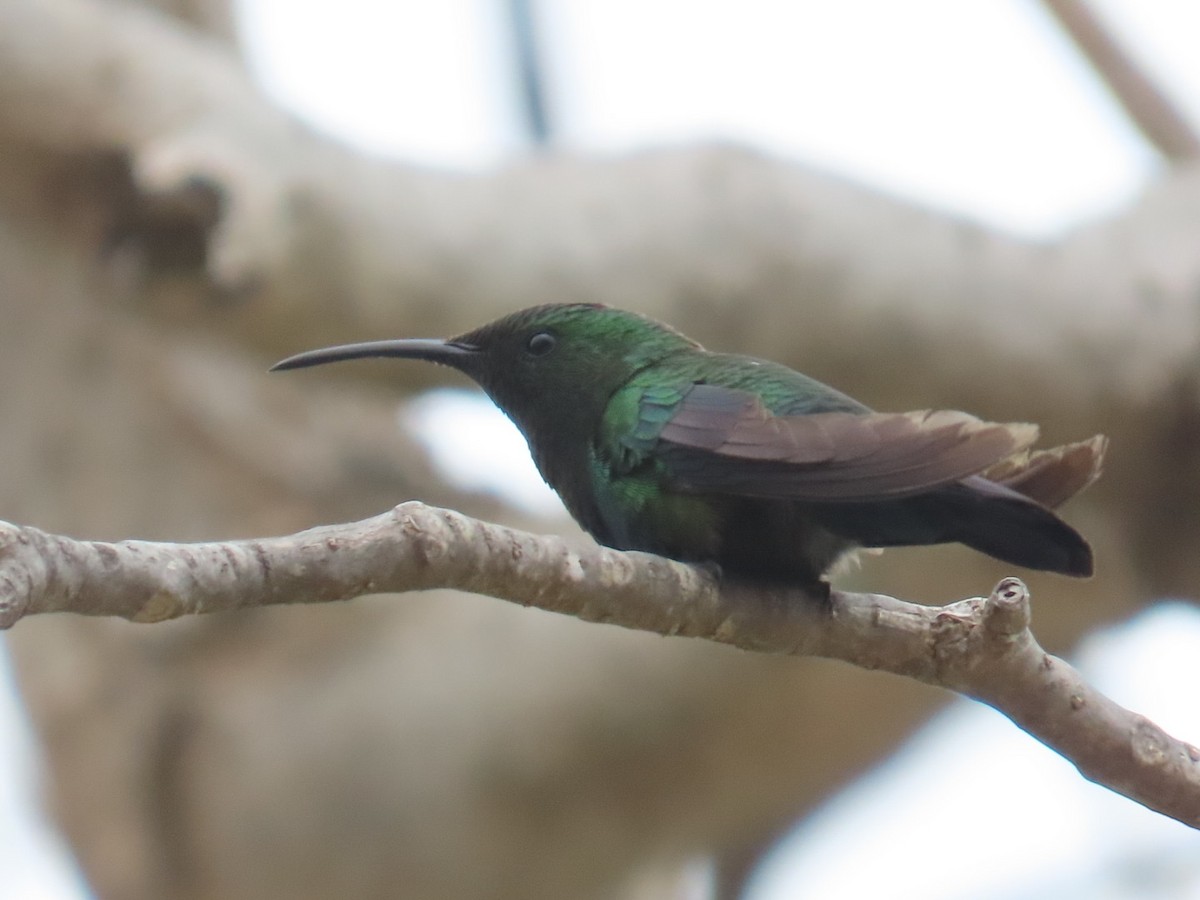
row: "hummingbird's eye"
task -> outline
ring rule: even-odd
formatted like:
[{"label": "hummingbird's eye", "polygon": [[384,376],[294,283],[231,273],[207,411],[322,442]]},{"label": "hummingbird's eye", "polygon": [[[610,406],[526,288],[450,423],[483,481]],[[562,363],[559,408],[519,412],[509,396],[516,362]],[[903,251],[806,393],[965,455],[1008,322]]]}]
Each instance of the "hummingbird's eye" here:
[{"label": "hummingbird's eye", "polygon": [[532,335],[529,339],[526,348],[528,354],[535,357],[540,357],[546,355],[553,350],[556,344],[556,338],[551,334],[547,332],[539,332]]}]

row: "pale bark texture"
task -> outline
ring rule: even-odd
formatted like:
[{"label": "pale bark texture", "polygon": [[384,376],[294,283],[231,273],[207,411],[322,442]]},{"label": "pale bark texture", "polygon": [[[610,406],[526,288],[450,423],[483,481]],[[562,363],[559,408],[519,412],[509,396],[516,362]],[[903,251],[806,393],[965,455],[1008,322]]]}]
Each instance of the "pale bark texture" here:
[{"label": "pale bark texture", "polygon": [[[1050,651],[1160,595],[1195,596],[1200,575],[1200,354],[1200,170],[1178,165],[1126,210],[1039,246],[741,148],[696,146],[615,159],[551,156],[471,177],[370,160],[301,126],[261,97],[239,64],[221,22],[199,3],[154,5],[112,0],[3,0],[0,4],[0,409],[0,518],[82,538],[194,540],[277,534],[378,513],[410,497],[514,522],[493,500],[458,496],[437,481],[418,447],[394,429],[394,401],[442,376],[430,366],[363,367],[377,384],[350,384],[351,372],[268,378],[265,365],[286,353],[343,340],[453,334],[520,305],[590,299],[647,311],[724,350],[748,351],[796,365],[882,409],[959,407],[993,420],[1036,420],[1051,443],[1107,432],[1112,440],[1107,475],[1066,512],[1096,544],[1098,577],[1087,584],[1030,575],[1038,638]],[[151,625],[53,615],[20,622],[7,638],[45,750],[51,806],[98,894],[104,898],[643,897],[665,870],[703,853],[740,852],[878,760],[942,701],[943,691],[819,660],[782,658],[607,628],[462,594],[433,594],[223,614]],[[885,553],[846,583],[936,604],[975,595],[1011,572],[975,554],[951,549]]]},{"label": "pale bark texture", "polygon": [[362,522],[322,526],[285,537],[199,543],[82,541],[0,521],[0,627],[9,628],[27,616],[59,612],[118,617],[141,623],[282,604],[342,602],[367,595],[453,587],[600,624],[723,643],[756,652],[828,657],[946,687],[989,703],[1070,761],[1089,779],[1191,826],[1200,828],[1200,750],[1103,696],[1067,664],[1042,650],[1030,631],[1029,591],[1018,578],[1004,578],[989,596],[933,608],[885,596],[729,581],[707,570],[645,553],[619,551],[597,546],[577,549],[561,538],[530,534],[413,502]]}]

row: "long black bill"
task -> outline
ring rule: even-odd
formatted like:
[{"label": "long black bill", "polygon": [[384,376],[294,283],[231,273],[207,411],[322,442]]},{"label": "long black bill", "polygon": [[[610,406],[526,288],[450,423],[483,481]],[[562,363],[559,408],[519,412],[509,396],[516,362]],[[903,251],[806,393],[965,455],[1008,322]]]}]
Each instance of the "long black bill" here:
[{"label": "long black bill", "polygon": [[309,351],[289,357],[273,365],[270,371],[295,369],[360,358],[406,358],[430,361],[461,369],[468,360],[476,356],[480,350],[470,345],[431,339],[403,339],[377,341],[336,346]]}]

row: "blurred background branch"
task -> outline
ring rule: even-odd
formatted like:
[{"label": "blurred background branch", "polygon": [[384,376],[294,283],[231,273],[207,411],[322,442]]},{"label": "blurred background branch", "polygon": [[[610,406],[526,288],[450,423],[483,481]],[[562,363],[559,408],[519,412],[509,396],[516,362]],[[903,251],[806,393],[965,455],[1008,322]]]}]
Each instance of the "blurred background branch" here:
[{"label": "blurred background branch", "polygon": [[1171,99],[1167,91],[1150,76],[1121,41],[1096,7],[1081,0],[1044,0],[1044,4],[1095,70],[1149,143],[1167,160],[1175,163],[1198,159],[1200,155],[1200,140],[1193,125]]}]

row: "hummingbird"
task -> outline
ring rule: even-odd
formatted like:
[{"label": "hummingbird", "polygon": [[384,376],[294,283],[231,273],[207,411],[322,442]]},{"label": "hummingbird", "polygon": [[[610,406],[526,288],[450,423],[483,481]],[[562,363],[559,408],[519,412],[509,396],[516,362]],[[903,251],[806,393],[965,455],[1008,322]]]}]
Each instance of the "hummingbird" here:
[{"label": "hummingbird", "polygon": [[959,411],[877,412],[833,388],[780,364],[743,355],[711,352],[677,330],[643,315],[597,304],[575,303],[530,307],[448,340],[413,339],[383,340],[318,349],[289,357],[271,368],[285,370],[368,357],[418,359],[452,367],[474,380],[523,432],[538,470],[580,525],[600,543],[616,549],[645,551],[686,562],[716,564],[722,574],[748,581],[814,586],[856,550],[959,542],[1012,565],[1085,578],[1093,573],[1093,555],[1087,540],[1051,510],[1099,477],[1107,442],[1103,436],[1047,450],[1032,450],[1039,429],[1028,423],[991,423]]}]

